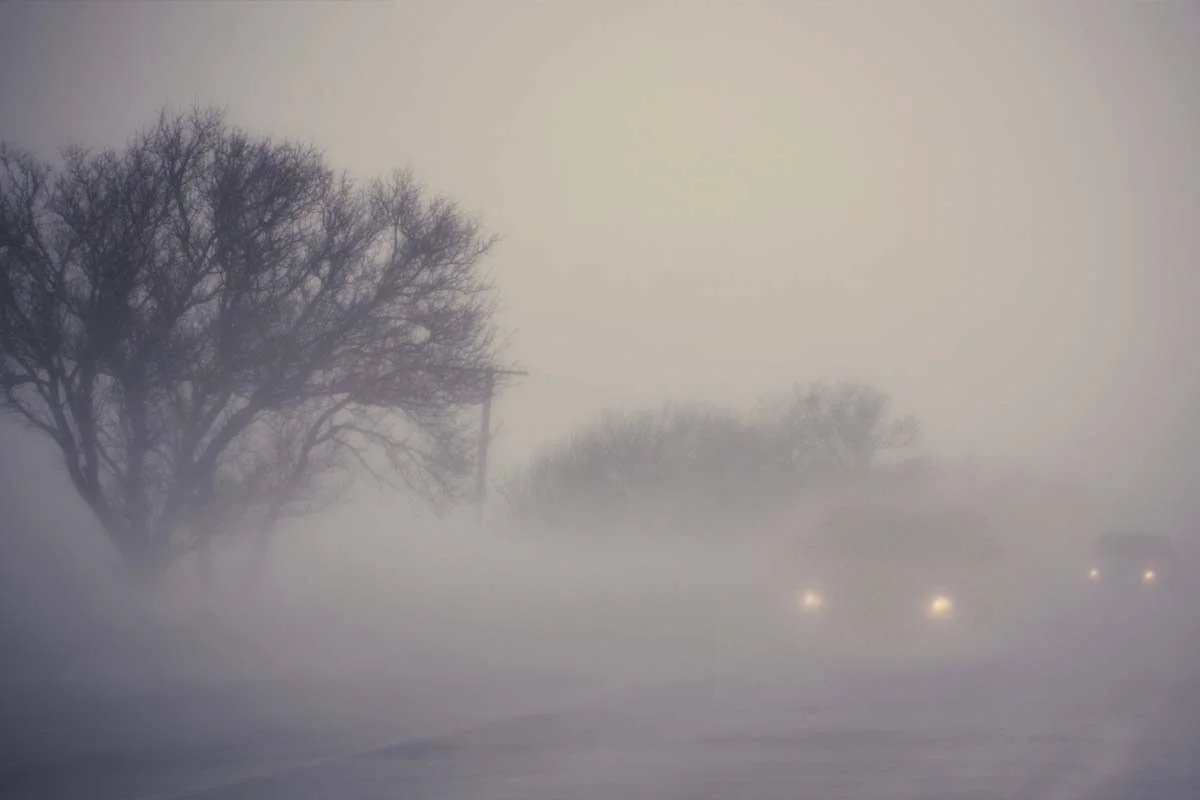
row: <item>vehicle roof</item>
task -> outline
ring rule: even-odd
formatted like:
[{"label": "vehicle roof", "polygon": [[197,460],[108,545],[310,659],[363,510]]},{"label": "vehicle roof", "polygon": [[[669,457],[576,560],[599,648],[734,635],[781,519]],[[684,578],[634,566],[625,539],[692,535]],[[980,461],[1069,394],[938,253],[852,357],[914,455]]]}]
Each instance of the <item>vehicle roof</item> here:
[{"label": "vehicle roof", "polygon": [[986,515],[973,508],[942,505],[891,503],[856,503],[830,507],[820,518],[812,545],[824,552],[842,555],[877,557],[977,559],[996,554],[1000,550],[990,521]]},{"label": "vehicle roof", "polygon": [[1093,551],[1103,555],[1122,557],[1171,557],[1176,551],[1170,538],[1158,533],[1136,530],[1110,530],[1099,534],[1093,542]]}]

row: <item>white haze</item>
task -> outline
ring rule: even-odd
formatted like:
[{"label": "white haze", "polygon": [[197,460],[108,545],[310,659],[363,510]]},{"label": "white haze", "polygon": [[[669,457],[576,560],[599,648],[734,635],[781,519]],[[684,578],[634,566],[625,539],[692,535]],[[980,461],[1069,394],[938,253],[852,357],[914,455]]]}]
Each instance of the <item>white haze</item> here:
[{"label": "white haze", "polygon": [[[532,372],[496,402],[495,479],[505,477],[606,409],[648,408],[670,400],[722,403],[741,411],[797,380],[866,378],[921,418],[934,457],[1077,487],[1086,504],[1025,509],[1048,558],[1071,558],[1064,530],[1099,525],[1156,527],[1188,541],[1195,534],[1200,371],[1195,353],[1200,241],[1200,14],[1189,4],[460,2],[406,3],[9,3],[0,7],[0,138],[51,156],[62,143],[116,146],[166,104],[215,103],[251,130],[316,143],[334,165],[364,176],[410,164],[431,188],[460,200],[503,238],[492,259],[511,356]],[[238,549],[218,553],[215,591],[206,591],[186,560],[164,596],[133,591],[45,442],[4,423],[0,454],[3,482],[2,620],[12,676],[110,682],[312,679],[443,687],[416,716],[433,727],[644,681],[715,673],[779,647],[790,622],[765,611],[756,547],[668,539],[554,540],[458,519],[440,523],[363,482],[343,506],[280,531],[261,597],[245,593]],[[335,707],[351,723],[368,718],[380,736],[405,709],[368,700]],[[32,723],[5,738],[11,745],[39,730]],[[281,705],[304,707],[303,688]]]}]

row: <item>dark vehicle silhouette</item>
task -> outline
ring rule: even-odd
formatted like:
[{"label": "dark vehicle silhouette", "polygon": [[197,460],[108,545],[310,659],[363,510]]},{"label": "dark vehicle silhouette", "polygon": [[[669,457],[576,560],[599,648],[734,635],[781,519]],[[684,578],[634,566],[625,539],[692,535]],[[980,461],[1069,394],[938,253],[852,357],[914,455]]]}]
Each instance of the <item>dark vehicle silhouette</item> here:
[{"label": "dark vehicle silhouette", "polygon": [[1179,559],[1179,554],[1170,537],[1148,531],[1118,530],[1101,533],[1090,543],[1084,575],[1098,590],[1116,592],[1145,592],[1157,589],[1163,581],[1172,579],[1172,565]]},{"label": "dark vehicle silhouette", "polygon": [[864,653],[936,650],[989,640],[1015,618],[1020,594],[1013,591],[1020,581],[1015,560],[987,515],[973,508],[941,504],[891,502],[846,503],[823,510],[808,533],[799,537],[792,570],[795,580],[794,609],[809,633],[826,643]]},{"label": "dark vehicle silhouette", "polygon": [[1092,637],[1102,641],[1121,641],[1130,651],[1155,649],[1178,636],[1178,632],[1192,628],[1194,606],[1190,594],[1191,558],[1180,542],[1167,535],[1140,529],[1111,529],[1088,538],[1074,554],[1069,581],[1075,586],[1074,600],[1063,609],[1060,621],[1067,624],[1061,637]]}]

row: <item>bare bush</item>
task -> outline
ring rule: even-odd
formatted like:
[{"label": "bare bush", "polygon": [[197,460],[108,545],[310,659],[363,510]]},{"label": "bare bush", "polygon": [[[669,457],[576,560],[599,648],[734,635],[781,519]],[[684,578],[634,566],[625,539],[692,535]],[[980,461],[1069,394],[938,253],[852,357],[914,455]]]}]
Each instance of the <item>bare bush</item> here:
[{"label": "bare bush", "polygon": [[667,408],[661,411],[606,416],[561,445],[541,455],[507,485],[511,515],[518,521],[553,529],[662,530],[711,533],[752,526],[817,485],[884,479],[900,483],[913,464],[881,472],[876,457],[891,451],[909,453],[918,443],[919,427],[915,418],[893,416],[889,395],[870,385],[849,382],[830,386],[819,383],[798,387],[748,420],[726,410],[701,407]]}]

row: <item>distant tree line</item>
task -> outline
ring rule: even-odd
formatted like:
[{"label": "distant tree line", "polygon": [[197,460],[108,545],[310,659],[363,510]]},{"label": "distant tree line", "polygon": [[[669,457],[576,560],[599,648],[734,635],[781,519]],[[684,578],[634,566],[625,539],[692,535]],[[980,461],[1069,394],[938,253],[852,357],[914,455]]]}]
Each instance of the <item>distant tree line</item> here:
[{"label": "distant tree line", "polygon": [[676,532],[715,533],[762,518],[816,487],[871,480],[882,470],[881,457],[888,454],[913,455],[919,446],[920,427],[915,417],[895,414],[889,394],[869,384],[850,381],[830,385],[819,382],[799,386],[767,402],[754,414],[740,415],[725,408],[701,406],[670,406],[657,410],[608,415],[540,456],[505,485],[508,518],[513,524],[550,530],[664,533]]}]

